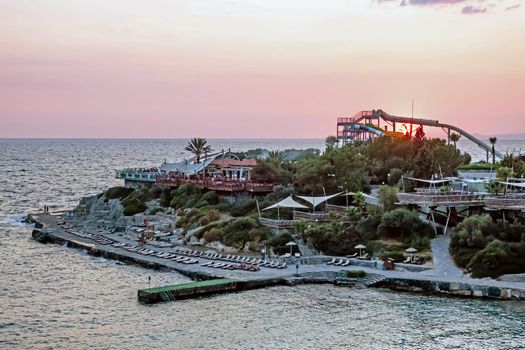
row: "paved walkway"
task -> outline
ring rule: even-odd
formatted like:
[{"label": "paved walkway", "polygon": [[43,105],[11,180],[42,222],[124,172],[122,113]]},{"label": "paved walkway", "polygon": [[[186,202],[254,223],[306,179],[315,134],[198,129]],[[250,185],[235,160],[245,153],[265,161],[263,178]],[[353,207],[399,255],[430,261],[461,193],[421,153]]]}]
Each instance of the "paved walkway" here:
[{"label": "paved walkway", "polygon": [[[367,272],[382,275],[388,278],[392,278],[448,282],[469,283],[475,285],[525,289],[525,282],[517,281],[499,281],[491,279],[474,279],[465,275],[453,263],[448,253],[449,236],[440,236],[432,241],[435,269],[422,272],[398,271],[388,271],[377,268],[366,267],[357,265],[360,261],[352,258],[353,264],[345,267],[322,264],[308,265],[299,265],[298,273],[321,273],[330,271],[351,270],[363,270]],[[286,277],[291,277],[296,273],[294,264],[285,269],[274,269],[262,267],[257,273],[237,270],[231,271],[204,267],[199,264],[186,265],[151,256],[145,256],[108,245],[101,245],[88,239],[75,236],[63,230],[56,222],[56,218],[47,214],[33,214],[34,218],[45,225],[44,231],[67,240],[88,243],[103,251],[115,252],[123,256],[133,257],[137,260],[159,263],[180,272],[194,272],[205,273],[211,276],[235,278],[246,280]],[[114,234],[107,237],[118,241],[127,242],[125,238]],[[150,247],[156,250],[168,252],[172,249]],[[199,257],[201,263],[209,260]]]},{"label": "paved walkway", "polygon": [[437,276],[460,277],[464,277],[464,273],[463,270],[457,267],[449,253],[450,237],[447,233],[447,235],[440,235],[431,241],[431,246],[433,258],[434,269],[422,272],[421,274],[429,276]]}]

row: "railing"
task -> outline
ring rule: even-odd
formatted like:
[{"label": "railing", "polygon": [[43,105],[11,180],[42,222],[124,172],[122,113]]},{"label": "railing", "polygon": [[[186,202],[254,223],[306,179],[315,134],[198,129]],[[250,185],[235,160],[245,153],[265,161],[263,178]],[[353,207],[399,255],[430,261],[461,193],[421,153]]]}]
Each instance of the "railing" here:
[{"label": "railing", "polygon": [[295,211],[293,215],[294,216],[294,220],[298,220],[315,221],[322,221],[320,222],[332,221],[333,219],[329,213],[325,212],[312,213]]},{"label": "railing", "polygon": [[331,204],[326,204],[326,210],[328,211],[332,211],[340,213],[346,213],[348,208],[348,207],[343,206],[339,206]]},{"label": "railing", "polygon": [[145,170],[139,169],[126,169],[122,170],[117,170],[115,173],[115,177],[121,179],[127,180],[138,181],[155,182],[156,178],[160,175],[160,172],[156,171]]},{"label": "railing", "polygon": [[498,208],[512,209],[521,210],[525,209],[525,194],[513,194],[504,196],[489,197],[485,198],[485,205],[488,207],[497,209]]},{"label": "railing", "polygon": [[157,177],[156,182],[157,184],[177,187],[184,184],[191,184],[197,188],[211,190],[229,192],[240,192],[263,193],[273,192],[274,184],[256,183],[245,181],[230,181],[232,180],[215,181],[211,179],[190,179],[179,177]]},{"label": "railing", "polygon": [[284,228],[293,228],[295,223],[298,221],[296,220],[277,220],[266,218],[259,218],[259,221],[261,225],[271,228],[275,228],[279,229]]},{"label": "railing", "polygon": [[430,206],[449,205],[472,204],[479,205],[483,205],[483,196],[474,194],[449,194],[445,193],[441,194],[433,193],[397,193],[397,198],[401,204],[407,204],[426,205]]}]

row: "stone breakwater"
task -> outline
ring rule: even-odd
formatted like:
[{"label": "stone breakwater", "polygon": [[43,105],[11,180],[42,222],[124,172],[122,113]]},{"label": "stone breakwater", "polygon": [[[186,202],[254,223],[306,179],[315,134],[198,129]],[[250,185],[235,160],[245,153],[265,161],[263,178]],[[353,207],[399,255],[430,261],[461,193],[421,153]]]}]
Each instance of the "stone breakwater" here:
[{"label": "stone breakwater", "polygon": [[[147,268],[173,270],[197,281],[224,278],[234,278],[241,281],[254,281],[257,288],[261,288],[274,285],[293,285],[309,283],[330,283],[338,285],[374,287],[383,287],[398,291],[402,291],[449,296],[496,299],[503,300],[520,300],[525,301],[525,283],[520,283],[468,278],[449,278],[442,276],[424,276],[417,272],[399,271],[385,271],[370,267],[366,264],[352,265],[344,267],[330,266],[324,264],[298,265],[295,272],[293,266],[282,270],[266,268],[256,272],[222,270],[205,267],[200,264],[188,265],[183,265],[152,256],[145,256],[107,245],[103,245],[68,233],[58,224],[58,218],[48,214],[30,214],[28,220],[36,225],[32,234],[33,238],[43,243],[66,244],[71,247],[85,250],[88,254],[140,265]],[[345,270],[362,270],[367,273],[366,277],[354,279],[346,278]],[[154,248],[161,251],[170,251],[165,249]],[[115,235],[111,239],[120,240]]]}]

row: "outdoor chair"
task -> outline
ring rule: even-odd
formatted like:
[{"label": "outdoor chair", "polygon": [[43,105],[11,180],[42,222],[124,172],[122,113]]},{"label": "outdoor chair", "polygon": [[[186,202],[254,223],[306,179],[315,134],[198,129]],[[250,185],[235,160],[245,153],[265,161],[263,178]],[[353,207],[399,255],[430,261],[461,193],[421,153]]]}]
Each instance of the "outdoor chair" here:
[{"label": "outdoor chair", "polygon": [[330,261],[326,262],[327,265],[331,265],[335,263],[336,262],[336,258],[334,258]]}]

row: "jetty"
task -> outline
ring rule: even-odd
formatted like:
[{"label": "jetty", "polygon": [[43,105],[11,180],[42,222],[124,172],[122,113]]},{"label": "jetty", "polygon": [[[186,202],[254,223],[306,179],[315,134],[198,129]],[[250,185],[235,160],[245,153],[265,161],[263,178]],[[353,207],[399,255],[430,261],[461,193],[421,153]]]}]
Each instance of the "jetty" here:
[{"label": "jetty", "polygon": [[[89,254],[136,264],[149,268],[171,270],[182,274],[197,282],[188,284],[150,288],[138,291],[139,300],[149,303],[199,297],[217,293],[234,292],[281,285],[286,286],[310,283],[330,283],[336,285],[360,285],[366,287],[379,287],[403,291],[452,296],[525,301],[525,282],[502,281],[490,279],[476,279],[463,275],[453,274],[434,268],[397,264],[397,270],[383,270],[380,262],[348,258],[349,263],[345,266],[337,266],[325,263],[335,257],[319,256],[290,260],[286,268],[277,268],[262,264],[257,271],[219,269],[208,266],[215,259],[208,256],[201,256],[195,259],[200,262],[187,264],[172,257],[174,248],[152,246],[147,244],[139,249],[125,250],[125,246],[131,242],[116,233],[100,235],[75,235],[65,230],[62,216],[41,212],[28,215],[28,221],[34,223],[35,227],[32,233],[34,239],[43,243],[54,243],[84,250]],[[361,278],[347,278],[347,271],[364,270],[365,276]]]}]

